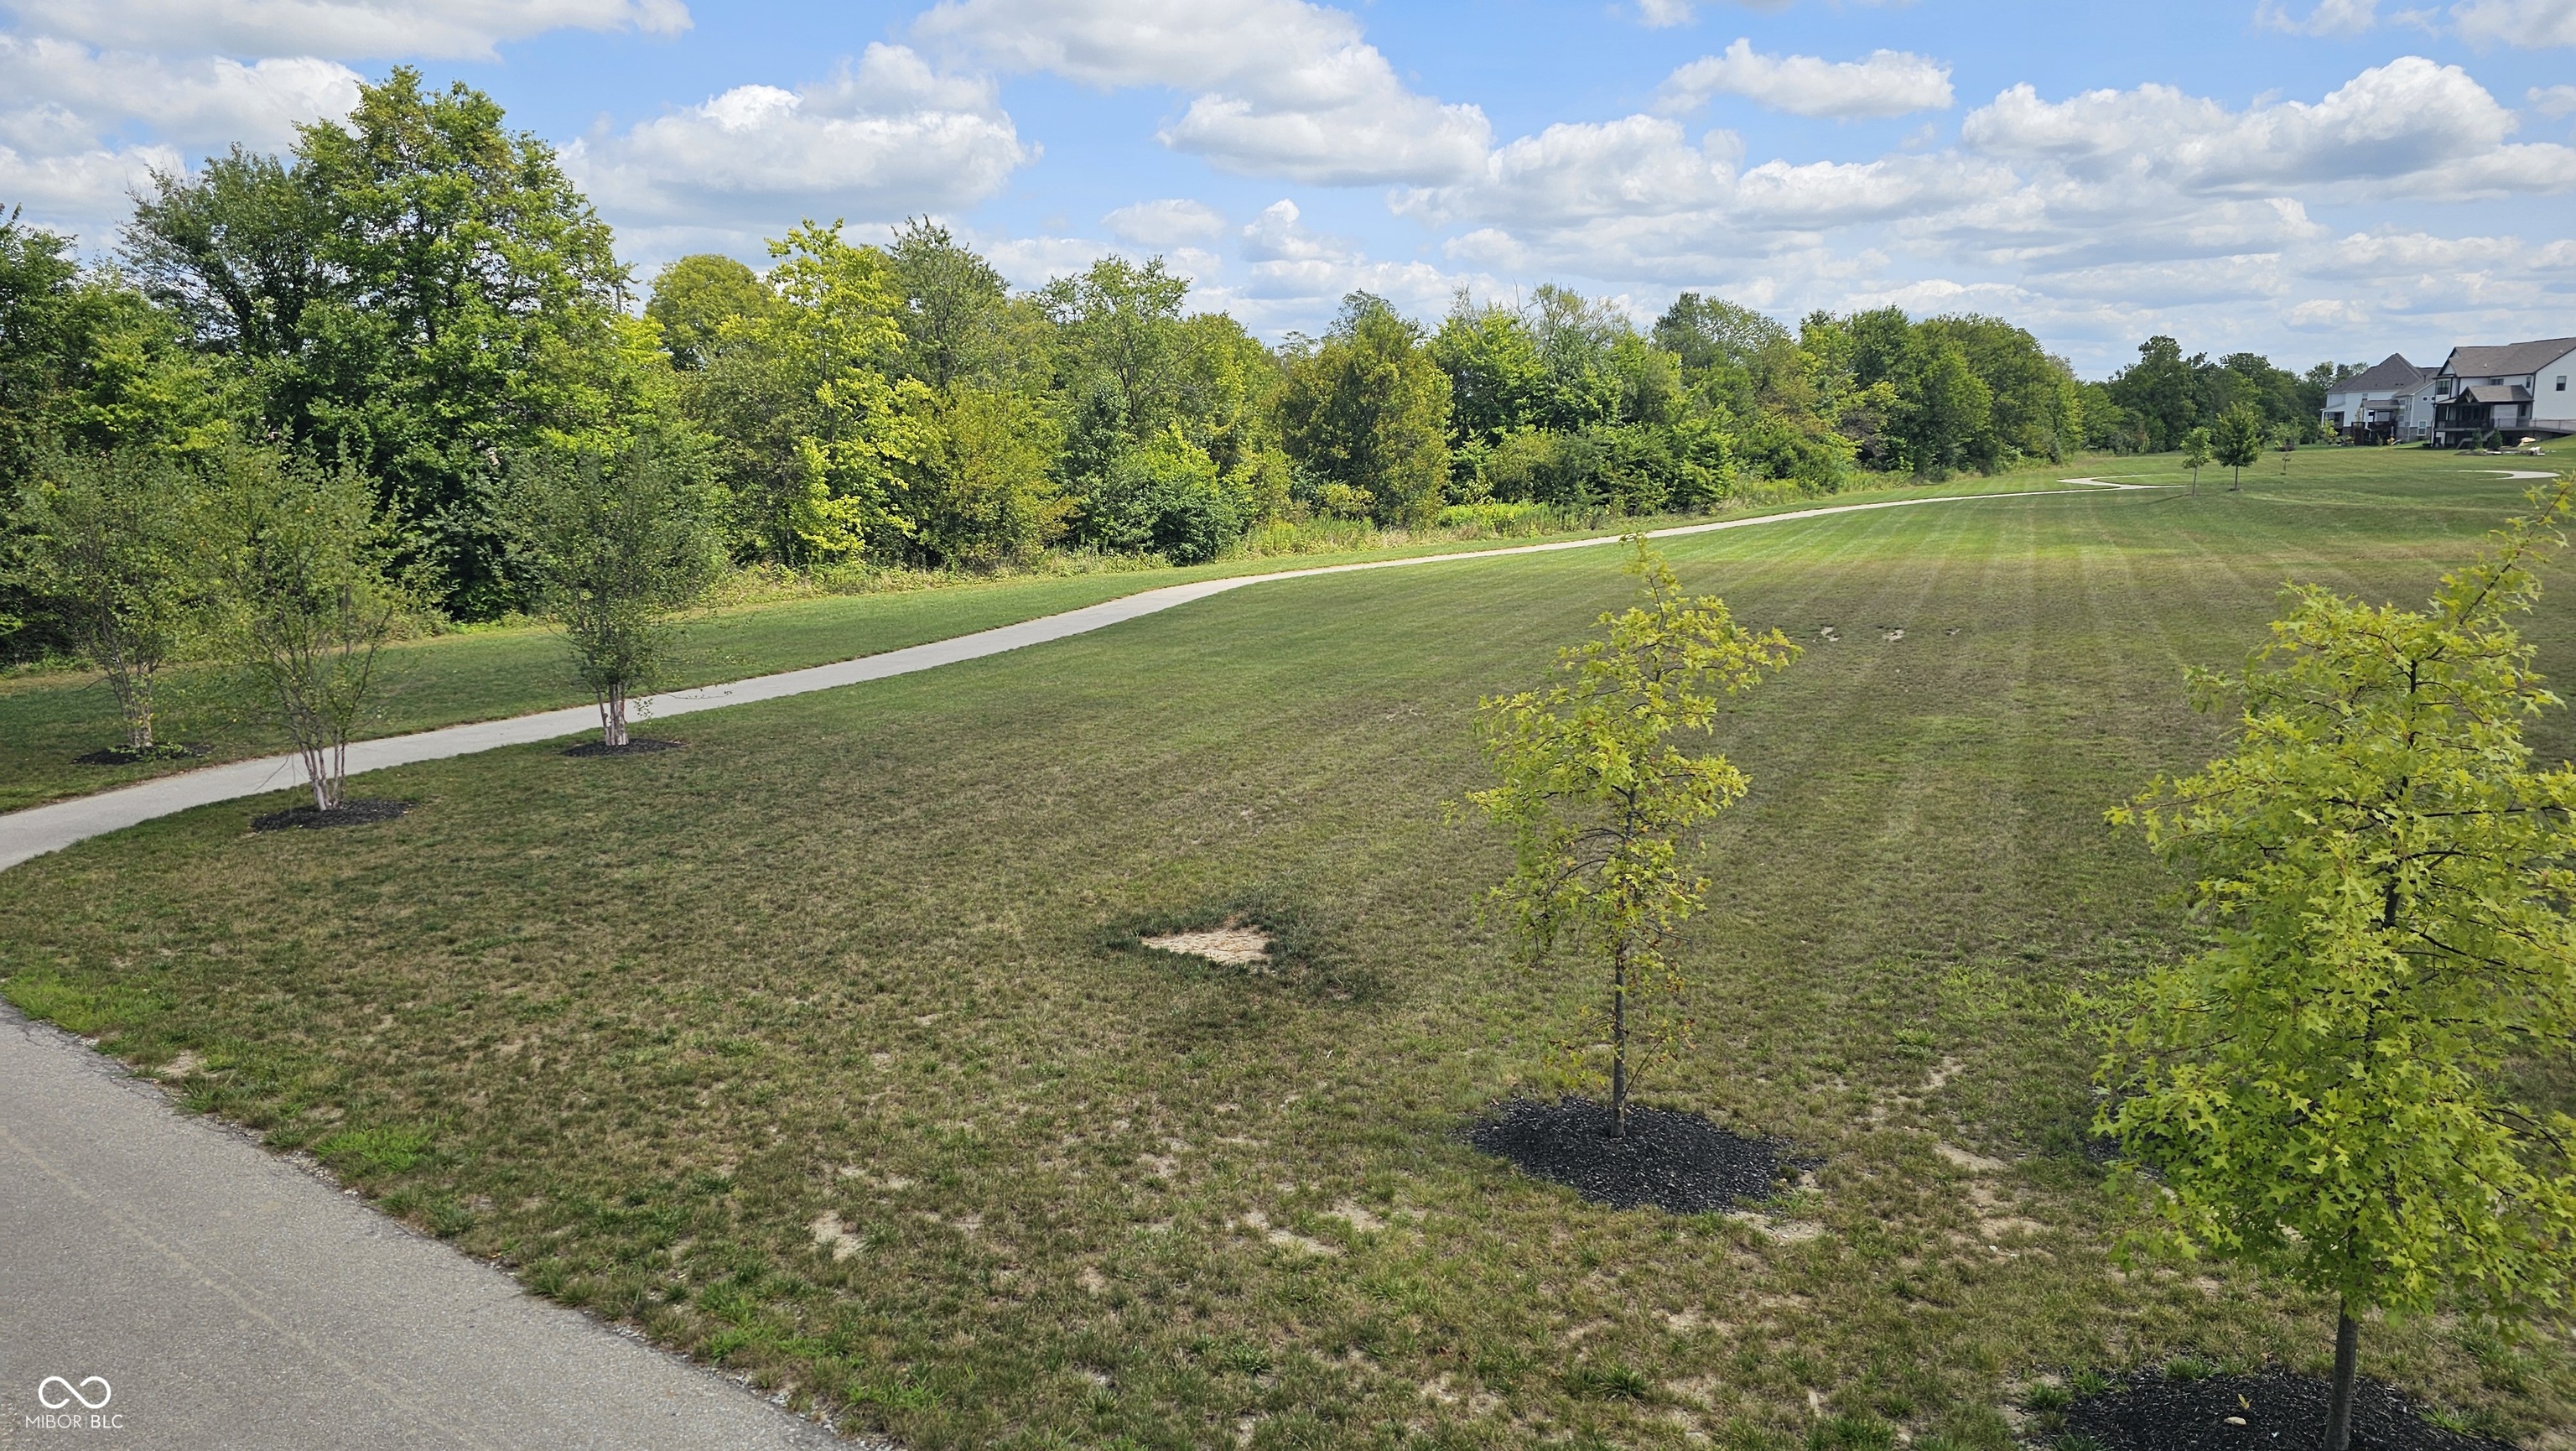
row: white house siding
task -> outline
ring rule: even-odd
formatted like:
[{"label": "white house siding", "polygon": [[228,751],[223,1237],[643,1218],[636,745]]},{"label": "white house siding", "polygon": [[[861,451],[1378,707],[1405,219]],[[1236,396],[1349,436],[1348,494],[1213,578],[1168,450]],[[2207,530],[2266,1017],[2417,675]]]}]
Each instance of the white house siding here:
[{"label": "white house siding", "polygon": [[2400,441],[2415,442],[2428,439],[2432,433],[2438,376],[2428,377],[2408,394],[2406,411],[2403,416],[2399,435]]},{"label": "white house siding", "polygon": [[2542,367],[2533,377],[2530,385],[2533,397],[2530,426],[2534,430],[2576,435],[2576,351],[2572,351],[2552,364]]}]

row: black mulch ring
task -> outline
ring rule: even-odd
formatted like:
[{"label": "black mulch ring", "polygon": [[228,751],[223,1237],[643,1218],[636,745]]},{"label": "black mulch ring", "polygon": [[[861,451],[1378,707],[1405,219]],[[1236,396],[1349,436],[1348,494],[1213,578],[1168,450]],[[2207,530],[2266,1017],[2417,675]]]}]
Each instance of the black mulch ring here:
[{"label": "black mulch ring", "polygon": [[345,800],[340,807],[326,812],[313,807],[300,807],[255,817],[251,824],[255,831],[273,831],[293,829],[315,830],[387,821],[402,817],[412,806],[408,801],[380,799]]},{"label": "black mulch ring", "polygon": [[1725,1131],[1698,1114],[1630,1107],[1626,1138],[1611,1138],[1612,1115],[1608,1106],[1575,1096],[1552,1102],[1518,1098],[1502,1103],[1495,1115],[1471,1129],[1467,1137],[1479,1149],[1505,1159],[1531,1176],[1570,1186],[1587,1200],[1621,1209],[1651,1205],[1679,1215],[1712,1212],[1775,1196],[1787,1174],[1801,1166],[1779,1141],[1744,1137]]},{"label": "black mulch ring", "polygon": [[567,749],[565,755],[578,758],[656,753],[680,748],[684,743],[675,740],[652,738],[630,737],[623,745],[612,746],[600,741],[593,741]]},{"label": "black mulch ring", "polygon": [[207,753],[204,747],[170,743],[142,749],[116,747],[97,750],[74,758],[75,764],[109,766],[121,766],[201,757]]},{"label": "black mulch ring", "polygon": [[[2145,1372],[2110,1390],[2075,1401],[2064,1414],[2068,1430],[2091,1437],[2106,1451],[2315,1451],[2323,1445],[2329,1409],[2331,1383],[2323,1376],[2299,1375],[2274,1365],[2255,1375],[2217,1375],[2196,1379],[2175,1379],[2158,1372]],[[2424,1420],[2416,1406],[2388,1386],[2364,1379],[2356,1387],[2351,1441],[2356,1451],[2509,1451],[2512,1443],[2446,1429]]]}]

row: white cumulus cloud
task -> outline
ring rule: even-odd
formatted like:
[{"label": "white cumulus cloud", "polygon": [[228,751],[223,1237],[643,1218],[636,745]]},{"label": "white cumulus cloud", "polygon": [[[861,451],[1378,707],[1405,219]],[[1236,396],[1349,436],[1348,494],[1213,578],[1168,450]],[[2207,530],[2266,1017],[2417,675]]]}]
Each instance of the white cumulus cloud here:
[{"label": "white cumulus cloud", "polygon": [[2354,183],[2421,196],[2557,191],[2576,185],[2576,151],[2558,144],[2509,144],[2519,120],[2461,68],[2410,56],[2367,70],[2317,102],[2268,101],[2240,110],[2153,82],[2130,91],[2096,90],[2059,102],[2044,101],[2029,83],[2016,85],[1965,119],[1963,142],[1988,155],[2058,168],[2082,180],[2134,187],[2153,183],[2203,193]]},{"label": "white cumulus cloud", "polygon": [[[2454,32],[2476,46],[2542,47],[2576,45],[2576,0],[2456,0],[2446,12],[2428,8],[2406,8],[2395,15],[2397,21],[2439,31],[2445,18]],[[2356,34],[2374,29],[2378,23],[2376,0],[2316,0],[2304,14],[2293,14],[2285,0],[2260,0],[2255,18],[2262,27],[2290,33],[2324,37]]]},{"label": "white cumulus cloud", "polygon": [[1239,291],[1254,314],[1328,316],[1338,300],[1357,290],[1373,293],[1420,317],[1437,315],[1460,286],[1492,288],[1491,277],[1450,272],[1425,262],[1375,259],[1356,243],[1310,229],[1294,200],[1283,199],[1266,208],[1240,231],[1240,250],[1248,262],[1246,283]]},{"label": "white cumulus cloud", "polygon": [[43,134],[71,149],[87,149],[100,137],[140,121],[172,144],[216,146],[236,140],[266,148],[290,141],[295,123],[345,116],[357,100],[360,77],[342,64],[315,58],[270,58],[249,65],[219,57],[172,59],[129,53],[102,53],[75,42],[0,34],[0,98],[0,135],[16,145],[44,147]]},{"label": "white cumulus cloud", "polygon": [[1168,247],[1215,238],[1227,228],[1225,218],[1206,204],[1187,198],[1166,198],[1131,204],[1108,213],[1102,220],[1113,236],[1135,245]]},{"label": "white cumulus cloud", "polygon": [[1464,175],[1480,163],[1492,139],[1488,121],[1475,106],[1446,104],[1409,90],[1349,13],[1298,0],[945,0],[916,21],[916,32],[1007,71],[1042,71],[1101,88],[1163,87],[1191,95],[1186,112],[1158,133],[1164,143],[1236,172],[1336,185],[1442,181]]},{"label": "white cumulus cloud", "polygon": [[[0,204],[23,206],[46,221],[101,243],[127,209],[128,194],[148,184],[152,172],[181,172],[189,160],[237,141],[269,149],[290,143],[297,123],[343,117],[357,100],[359,76],[339,63],[312,58],[271,58],[248,64],[220,57],[165,57],[129,52],[100,52],[76,41],[0,33]],[[137,129],[150,133],[148,142],[132,139]]]},{"label": "white cumulus cloud", "polygon": [[2540,46],[2576,46],[2576,0],[2466,0],[2452,7],[2451,16],[2458,33],[2473,44],[2526,48]]},{"label": "white cumulus cloud", "polygon": [[2322,37],[2350,34],[2372,29],[2377,25],[2376,0],[2320,0],[2304,15],[2293,15],[2280,0],[2265,0],[2257,8],[2257,23],[2266,28],[2290,33]]},{"label": "white cumulus cloud", "polygon": [[2376,231],[2349,235],[2336,242],[2314,263],[2316,270],[2352,275],[2383,276],[2396,273],[2461,271],[2512,261],[2524,248],[2519,238],[2488,236],[2443,237],[2423,232]]},{"label": "white cumulus cloud", "polygon": [[95,147],[67,154],[34,155],[0,144],[0,200],[13,207],[23,206],[33,220],[73,231],[93,243],[104,242],[128,192],[147,184],[152,172],[175,172],[185,165],[181,153],[163,146]]},{"label": "white cumulus cloud", "polygon": [[2369,311],[2354,299],[2318,298],[2294,304],[2285,315],[2289,326],[2305,331],[2339,331],[2366,325],[2372,320]]},{"label": "white cumulus cloud", "polygon": [[986,80],[940,74],[909,48],[877,43],[830,81],[791,90],[764,84],[748,84],[617,133],[585,138],[564,149],[565,167],[612,217],[668,221],[713,212],[791,219],[798,214],[843,215],[879,220],[970,205],[997,191],[1014,170],[1033,158]]},{"label": "white cumulus cloud", "polygon": [[1856,118],[1897,116],[1920,110],[1949,108],[1954,100],[1950,66],[1919,54],[1882,49],[1858,61],[1835,62],[1812,56],[1763,54],[1754,50],[1749,39],[1739,37],[1724,53],[1696,60],[1675,70],[1663,85],[1662,108],[1675,111],[1695,108],[1719,93],[1742,96],[1768,108],[1799,115]]},{"label": "white cumulus cloud", "polygon": [[499,43],[563,29],[679,34],[691,26],[690,14],[682,0],[8,0],[28,31],[116,49],[166,53],[214,52],[242,56],[493,58]]}]

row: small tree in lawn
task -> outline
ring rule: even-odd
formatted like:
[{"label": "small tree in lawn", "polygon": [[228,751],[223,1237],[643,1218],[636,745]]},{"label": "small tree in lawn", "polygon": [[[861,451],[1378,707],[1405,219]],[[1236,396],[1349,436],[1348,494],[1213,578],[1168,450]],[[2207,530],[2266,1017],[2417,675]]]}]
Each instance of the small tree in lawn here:
[{"label": "small tree in lawn", "polygon": [[2509,622],[2538,600],[2537,563],[2562,546],[2576,481],[2561,481],[2474,563],[2446,577],[2427,612],[2368,606],[2310,585],[2289,593],[2290,610],[2241,675],[2196,674],[2199,701],[2242,700],[2241,736],[2234,752],[2184,780],[2162,781],[2112,819],[2141,825],[2158,854],[2192,868],[2191,901],[2213,921],[2217,945],[2187,961],[2150,972],[2124,1000],[2099,1080],[2115,1095],[2099,1120],[2130,1164],[2159,1176],[2149,1192],[2169,1247],[2250,1260],[2335,1299],[2340,1308],[2327,1451],[2347,1448],[2360,1321],[2368,1311],[2426,1313],[2445,1303],[2510,1317],[2561,1304],[2576,1243],[2576,1118],[2517,1099],[2507,1068],[2530,1055],[2560,1052],[2576,1032],[2576,933],[2567,916],[2576,881],[2576,767],[2535,768],[2520,722],[2557,702],[2530,669],[2534,653]]},{"label": "small tree in lawn", "polygon": [[2242,469],[2257,462],[2263,447],[2265,435],[2261,417],[2251,407],[2240,404],[2226,410],[2219,418],[2212,434],[2212,449],[2215,461],[2232,469],[2234,475],[2230,492],[2241,490]]},{"label": "small tree in lawn", "polygon": [[605,746],[627,745],[629,702],[659,684],[676,629],[673,617],[699,603],[723,564],[723,544],[710,506],[704,469],[691,450],[668,439],[647,436],[613,449],[532,451],[514,459],[508,511],[517,559],[534,582],[537,607],[565,634],[581,677],[599,703]]},{"label": "small tree in lawn", "polygon": [[196,518],[213,594],[215,635],[225,654],[246,669],[274,704],[305,769],[317,811],[335,811],[343,804],[349,742],[378,688],[380,658],[408,604],[408,593],[388,571],[393,535],[368,478],[348,466],[329,467],[274,450],[235,445],[214,456],[207,470]]},{"label": "small tree in lawn", "polygon": [[126,755],[147,760],[163,752],[156,738],[156,689],[160,673],[187,644],[195,622],[196,563],[188,524],[194,482],[185,468],[169,458],[136,449],[93,455],[54,455],[42,461],[23,491],[17,516],[19,555],[15,572],[31,593],[53,606],[76,647],[103,672],[124,724]]},{"label": "small tree in lawn", "polygon": [[1640,539],[1628,571],[1644,581],[1639,605],[1600,616],[1608,636],[1561,652],[1558,666],[1573,678],[1553,689],[1483,700],[1485,749],[1502,783],[1470,798],[1513,836],[1517,866],[1495,897],[1508,908],[1535,962],[1561,943],[1590,955],[1608,974],[1607,1033],[1611,1048],[1610,1103],[1615,1136],[1625,1137],[1635,1037],[1651,1044],[1650,1061],[1669,1053],[1688,1028],[1674,1013],[1648,1014],[1639,998],[1650,990],[1675,999],[1687,986],[1665,956],[1669,932],[1702,907],[1709,881],[1690,870],[1684,853],[1696,831],[1746,792],[1748,780],[1723,754],[1691,755],[1677,737],[1711,734],[1723,697],[1745,690],[1797,657],[1800,650],[1776,630],[1758,636],[1734,622],[1722,599],[1685,597],[1673,570]]},{"label": "small tree in lawn", "polygon": [[2200,471],[2212,460],[2212,437],[2208,428],[2194,428],[2184,436],[2181,460],[2192,472],[2191,493],[2196,496]]}]

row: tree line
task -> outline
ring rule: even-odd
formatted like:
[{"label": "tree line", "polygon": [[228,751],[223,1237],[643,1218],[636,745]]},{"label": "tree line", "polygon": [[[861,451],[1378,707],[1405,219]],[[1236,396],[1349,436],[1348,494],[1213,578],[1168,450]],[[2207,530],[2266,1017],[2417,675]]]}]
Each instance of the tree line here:
[{"label": "tree line", "polygon": [[[285,156],[239,147],[143,187],[109,254],[84,263],[70,237],[0,216],[0,482],[14,501],[67,459],[129,451],[200,469],[230,448],[268,449],[370,481],[395,562],[435,613],[466,621],[532,609],[544,587],[513,543],[510,499],[523,454],[611,457],[644,445],[704,509],[727,561],[797,569],[1008,568],[1060,548],[1204,561],[1255,534],[1335,521],[1424,529],[1455,508],[1561,519],[1702,510],[1749,496],[1831,492],[1869,474],[1936,478],[2084,449],[2173,447],[2186,426],[2248,399],[2286,423],[2316,389],[2256,358],[2187,359],[2165,338],[2108,384],[2083,383],[2027,331],[1986,316],[1911,318],[1897,308],[1808,316],[1796,330],[1719,298],[1686,293],[1648,327],[1611,302],[1548,285],[1508,302],[1462,295],[1435,325],[1355,293],[1324,332],[1267,346],[1225,313],[1191,310],[1190,285],[1161,262],[1111,257],[1033,290],[1013,290],[990,261],[925,219],[872,246],[810,221],[772,243],[765,271],[719,255],[684,257],[641,286],[550,148],[461,82],[440,92],[406,67],[369,86],[345,121],[308,124]],[[20,659],[70,647],[63,611],[13,568],[0,589],[7,652]],[[17,503],[9,540],[23,544],[29,511]]]},{"label": "tree line", "polygon": [[2140,346],[2139,358],[2104,382],[2085,384],[2086,448],[2106,452],[2162,452],[2188,448],[2195,429],[2220,437],[2231,431],[2248,431],[2260,441],[2311,442],[2328,437],[2320,416],[2326,395],[2334,385],[2366,369],[2362,364],[2323,362],[2298,375],[2278,367],[2260,355],[2241,351],[2213,362],[2204,353],[2185,357],[2179,341],[2159,334]]}]

